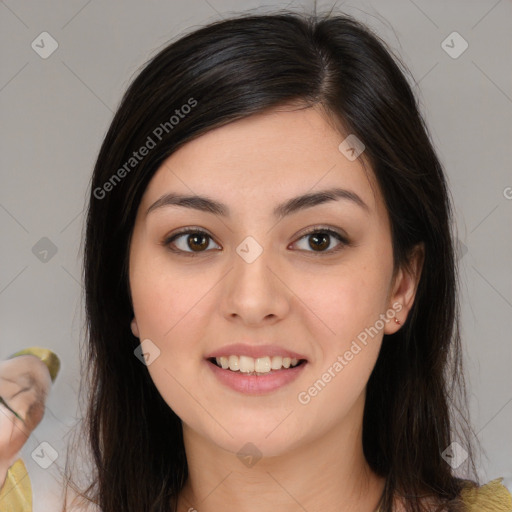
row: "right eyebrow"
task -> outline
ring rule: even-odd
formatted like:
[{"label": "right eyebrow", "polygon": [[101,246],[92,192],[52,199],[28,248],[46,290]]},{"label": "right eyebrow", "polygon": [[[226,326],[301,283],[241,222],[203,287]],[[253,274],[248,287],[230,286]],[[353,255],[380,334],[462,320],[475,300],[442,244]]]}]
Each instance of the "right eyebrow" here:
[{"label": "right eyebrow", "polygon": [[[317,192],[304,194],[290,199],[279,205],[273,211],[275,217],[282,218],[298,211],[331,201],[335,201],[341,199],[350,201],[360,207],[367,213],[371,212],[369,206],[355,192],[340,188],[332,188]],[[146,215],[159,208],[170,206],[176,206],[194,209],[225,217],[231,217],[230,210],[228,206],[220,202],[205,196],[191,195],[185,195],[173,193],[168,193],[163,195],[147,209]]]}]

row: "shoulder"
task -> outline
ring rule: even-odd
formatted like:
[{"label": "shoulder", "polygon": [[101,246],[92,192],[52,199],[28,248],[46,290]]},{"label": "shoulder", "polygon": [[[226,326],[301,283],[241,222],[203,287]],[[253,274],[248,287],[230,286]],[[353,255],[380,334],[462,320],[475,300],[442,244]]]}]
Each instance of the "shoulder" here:
[{"label": "shoulder", "polygon": [[460,496],[467,508],[467,512],[508,512],[512,511],[512,496],[506,487],[501,483],[503,478],[498,478],[487,483],[487,484],[480,486],[468,484],[461,492]]}]

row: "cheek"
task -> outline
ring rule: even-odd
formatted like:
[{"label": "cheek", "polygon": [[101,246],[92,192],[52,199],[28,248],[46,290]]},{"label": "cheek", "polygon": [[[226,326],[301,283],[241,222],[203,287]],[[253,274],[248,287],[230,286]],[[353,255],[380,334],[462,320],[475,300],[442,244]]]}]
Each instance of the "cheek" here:
[{"label": "cheek", "polygon": [[171,266],[164,255],[151,256],[149,250],[134,255],[131,263],[130,272],[130,285],[135,316],[137,320],[141,341],[146,338],[152,339],[157,343],[169,339],[193,310],[200,297],[204,292],[204,279],[196,273],[187,276],[177,265]]},{"label": "cheek", "polygon": [[[354,405],[361,397],[377,360],[382,340],[382,320],[379,320],[385,303],[386,291],[377,272],[371,272],[362,266],[359,272],[354,267],[351,272],[330,281],[325,293],[314,296],[310,294],[308,300],[317,307],[322,320],[329,328],[328,335],[322,336],[316,335],[316,357],[296,397],[302,411],[301,417],[302,423],[300,428],[306,431],[315,429],[316,418],[323,417],[324,429],[341,421],[353,410]],[[311,316],[312,325],[319,322]]]},{"label": "cheek", "polygon": [[303,289],[298,294],[305,305],[309,306],[310,312],[307,316],[309,319],[311,332],[318,338],[322,349],[332,357],[332,353],[347,350],[352,340],[375,324],[381,314],[385,312],[387,292],[387,269],[382,268],[374,262],[365,264],[361,257],[359,263],[352,265],[347,265],[320,278],[316,277],[314,287],[303,285]]},{"label": "cheek", "polygon": [[391,270],[385,257],[379,259],[359,253],[357,258],[329,276],[316,281],[317,285],[314,289],[304,287],[304,302],[312,305],[316,315],[309,314],[309,329],[313,334],[316,346],[315,360],[298,401],[301,405],[307,405],[311,418],[318,414],[330,416],[333,421],[347,413],[364,390],[377,359],[381,344],[384,324],[381,315],[385,313],[387,292],[387,278]]},{"label": "cheek", "polygon": [[[337,388],[343,391],[343,396],[349,399],[359,394],[368,379],[377,358],[382,338],[382,327],[379,322],[379,316],[382,312],[382,299],[379,292],[373,288],[374,294],[368,293],[367,274],[366,278],[345,280],[337,287],[332,289],[330,295],[322,297],[323,305],[323,319],[332,331],[327,337],[317,338],[318,346],[322,348],[322,353],[319,359],[320,365],[315,368],[317,372],[321,372],[325,375],[316,375],[323,381],[328,382],[333,391]],[[325,376],[326,371],[331,373]]]},{"label": "cheek", "polygon": [[[178,416],[188,418],[197,406],[190,396],[197,378],[204,351],[205,332],[212,313],[210,309],[206,310],[211,299],[206,292],[215,285],[215,277],[206,279],[203,272],[193,271],[187,272],[177,266],[172,266],[162,258],[138,257],[133,260],[130,275],[130,283],[134,310],[141,342],[145,343],[149,339],[158,349],[157,355],[148,366],[148,370],[155,385],[162,397]],[[150,344],[150,351],[156,349]]]}]

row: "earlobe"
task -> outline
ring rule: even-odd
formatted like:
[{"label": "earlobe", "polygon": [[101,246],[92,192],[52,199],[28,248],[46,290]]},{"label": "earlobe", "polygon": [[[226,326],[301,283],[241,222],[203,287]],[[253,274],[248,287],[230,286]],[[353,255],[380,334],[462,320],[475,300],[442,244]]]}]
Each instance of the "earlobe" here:
[{"label": "earlobe", "polygon": [[139,338],[139,332],[136,320],[133,317],[133,320],[131,322],[131,328],[132,332],[135,337]]},{"label": "earlobe", "polygon": [[408,314],[413,305],[422,271],[424,259],[424,244],[422,243],[414,247],[409,260],[409,268],[405,267],[399,269],[394,284],[394,290],[390,298],[389,306],[395,313],[394,321],[387,323],[384,331],[385,334],[392,334],[398,331],[405,322]]}]

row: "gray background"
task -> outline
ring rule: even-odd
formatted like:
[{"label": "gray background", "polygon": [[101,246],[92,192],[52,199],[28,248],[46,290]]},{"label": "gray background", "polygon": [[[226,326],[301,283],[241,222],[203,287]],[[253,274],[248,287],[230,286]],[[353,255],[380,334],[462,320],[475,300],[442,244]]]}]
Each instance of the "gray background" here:
[{"label": "gray background", "polygon": [[[32,482],[36,512],[54,510],[53,499],[60,493],[56,478],[58,466],[63,464],[68,431],[77,414],[79,374],[79,343],[83,335],[83,318],[80,245],[89,180],[99,147],[122,94],[139,67],[170,39],[209,22],[249,9],[262,13],[285,7],[310,12],[314,2],[278,2],[265,4],[255,1],[216,0],[158,1],[38,1],[8,0],[0,3],[1,73],[0,79],[1,149],[0,223],[2,234],[0,277],[0,357],[4,359],[19,348],[38,345],[53,349],[62,359],[62,368],[48,401],[46,415],[22,451]],[[503,476],[512,490],[512,389],[511,352],[512,308],[511,265],[512,175],[510,171],[512,132],[512,2],[505,0],[453,1],[387,0],[368,2],[337,2],[337,10],[349,13],[370,25],[397,51],[412,72],[423,111],[448,177],[455,208],[461,262],[463,337],[473,425],[485,451],[478,464],[482,480]],[[42,441],[50,443],[59,456],[48,469],[41,469],[30,456]],[[42,46],[40,34],[46,31],[58,42],[58,49],[44,60],[31,46],[33,41]],[[447,53],[445,45],[452,46],[451,53],[461,49],[462,39],[446,38],[456,30],[468,44],[467,50],[455,59]],[[318,11],[330,8],[334,2],[318,2]],[[41,253],[53,245],[57,252]],[[44,52],[51,47],[45,38]]]}]

